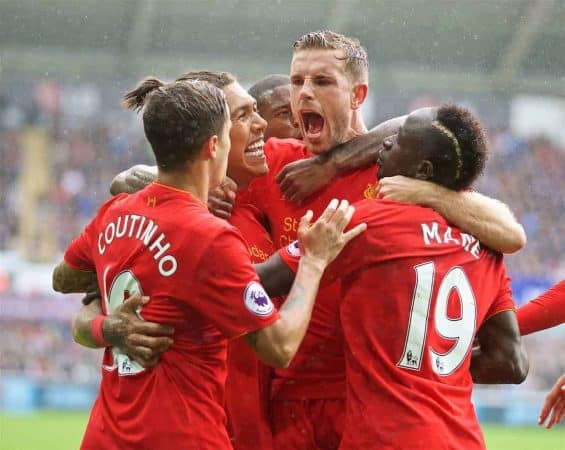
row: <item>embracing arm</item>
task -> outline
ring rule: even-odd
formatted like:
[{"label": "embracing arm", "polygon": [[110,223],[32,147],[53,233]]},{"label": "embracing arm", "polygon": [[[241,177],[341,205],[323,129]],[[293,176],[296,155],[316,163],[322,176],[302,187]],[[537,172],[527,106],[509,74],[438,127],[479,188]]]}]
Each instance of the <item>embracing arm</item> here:
[{"label": "embracing arm", "polygon": [[91,272],[74,269],[63,261],[57,265],[52,274],[52,284],[55,291],[63,293],[82,293],[99,289],[95,271]]},{"label": "embracing arm", "polygon": [[[171,337],[174,332],[172,327],[142,320],[138,314],[138,310],[149,302],[149,298],[136,293],[127,299],[111,314],[103,315],[100,298],[96,299],[87,305],[83,306],[73,320],[72,331],[74,341],[83,346],[91,348],[100,348],[110,346],[119,348],[144,367],[154,366],[158,361],[161,354],[168,349],[173,342]],[[100,327],[97,332],[96,326]]]},{"label": "embracing arm", "polygon": [[404,123],[406,116],[400,116],[381,123],[365,134],[356,137],[345,143],[339,145],[325,153],[287,164],[276,177],[276,181],[279,185],[282,192],[288,200],[299,203],[307,197],[325,186],[337,175],[368,166],[376,163],[380,146],[385,138],[397,133],[399,127]]},{"label": "embracing arm", "polygon": [[529,367],[528,359],[520,337],[515,311],[503,311],[496,314],[483,323],[478,331],[477,336],[479,347],[473,349],[470,368],[473,381],[480,384],[519,384],[523,382],[527,375]]},{"label": "embracing arm", "polygon": [[115,176],[111,183],[110,192],[112,195],[116,195],[120,193],[126,193],[130,194],[142,189],[157,178],[157,167],[140,164],[129,168]]},{"label": "embracing arm", "polygon": [[274,297],[288,294],[293,282],[295,278],[295,273],[286,265],[277,251],[264,262],[253,265],[260,279],[262,284],[269,296]]},{"label": "embracing arm", "polygon": [[395,176],[381,179],[377,188],[377,197],[431,207],[453,224],[474,236],[486,246],[502,253],[513,253],[522,249],[526,243],[526,236],[523,227],[519,224],[507,205],[495,199],[490,198],[474,191],[454,191],[438,185],[434,183],[401,176]]}]

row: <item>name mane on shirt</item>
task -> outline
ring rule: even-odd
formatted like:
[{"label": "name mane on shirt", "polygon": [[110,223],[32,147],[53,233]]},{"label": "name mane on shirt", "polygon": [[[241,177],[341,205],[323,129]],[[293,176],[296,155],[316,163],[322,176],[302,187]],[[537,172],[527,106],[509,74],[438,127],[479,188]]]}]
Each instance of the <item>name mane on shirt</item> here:
[{"label": "name mane on shirt", "polygon": [[457,230],[453,231],[451,227],[448,226],[443,233],[440,233],[438,222],[432,222],[431,224],[421,223],[422,235],[424,243],[427,246],[438,244],[454,244],[459,245],[477,259],[480,257],[480,243],[474,236],[461,232]]},{"label": "name mane on shirt", "polygon": [[100,255],[103,255],[106,250],[115,240],[123,238],[132,238],[141,241],[153,255],[154,260],[158,261],[158,269],[160,274],[165,277],[169,277],[175,273],[178,266],[176,258],[172,255],[166,253],[171,244],[167,242],[165,234],[161,233],[154,239],[158,226],[154,221],[143,216],[132,214],[128,214],[120,217],[107,224],[103,232],[100,232],[98,239],[98,250]]}]

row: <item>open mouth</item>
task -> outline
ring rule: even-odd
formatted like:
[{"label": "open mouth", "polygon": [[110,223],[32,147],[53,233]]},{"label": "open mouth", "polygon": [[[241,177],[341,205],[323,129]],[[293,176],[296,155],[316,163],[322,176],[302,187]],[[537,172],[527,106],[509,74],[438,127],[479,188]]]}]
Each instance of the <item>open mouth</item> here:
[{"label": "open mouth", "polygon": [[304,131],[307,138],[312,139],[318,139],[321,135],[324,127],[325,121],[323,117],[319,114],[315,112],[309,111],[302,111],[301,114],[302,120],[304,127]]},{"label": "open mouth", "polygon": [[260,139],[247,147],[245,151],[245,156],[248,157],[255,158],[259,158],[264,157],[264,143],[263,139]]}]

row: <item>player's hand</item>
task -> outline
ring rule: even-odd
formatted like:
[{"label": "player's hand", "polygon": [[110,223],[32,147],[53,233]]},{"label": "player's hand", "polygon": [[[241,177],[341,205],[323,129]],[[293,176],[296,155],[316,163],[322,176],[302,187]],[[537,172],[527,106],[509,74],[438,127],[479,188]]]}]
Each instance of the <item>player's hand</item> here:
[{"label": "player's hand", "polygon": [[350,230],[344,233],[344,230],[351,220],[354,212],[354,207],[350,205],[347,200],[339,201],[335,199],[331,201],[326,209],[314,224],[310,224],[313,215],[312,211],[308,211],[301,219],[298,230],[298,237],[303,258],[308,257],[319,260],[325,267],[335,258],[348,242],[366,230],[367,227],[365,223],[359,224]]},{"label": "player's hand", "polygon": [[143,297],[138,292],[127,299],[111,314],[107,316],[103,323],[103,336],[108,343],[119,348],[131,358],[144,367],[152,367],[157,363],[161,354],[168,349],[173,342],[171,337],[175,331],[173,327],[146,321],[140,318],[138,312],[142,306],[149,302],[149,297]]},{"label": "player's hand", "polygon": [[227,176],[220,186],[217,187],[210,190],[208,194],[208,208],[210,212],[216,216],[227,220],[231,217],[231,213],[234,205],[237,191],[237,183]]},{"label": "player's hand", "polygon": [[111,185],[110,192],[114,195],[121,193],[126,193],[130,194],[139,191],[155,180],[157,175],[155,167],[141,164],[140,165],[136,165],[122,172],[114,178]]},{"label": "player's hand", "polygon": [[325,186],[332,180],[335,175],[335,170],[331,163],[323,163],[323,159],[316,157],[312,157],[287,164],[279,173],[276,177],[276,182],[278,183],[282,193],[287,200],[300,204],[306,198],[319,190]]},{"label": "player's hand", "polygon": [[544,404],[542,408],[538,422],[539,425],[543,425],[551,414],[551,417],[545,425],[547,429],[553,428],[552,426],[561,422],[565,414],[565,373],[557,381],[549,393],[546,397]]},{"label": "player's hand", "polygon": [[408,203],[424,205],[427,199],[436,188],[442,188],[430,182],[397,175],[398,176],[387,177],[380,179],[376,188],[376,198],[391,200]]}]

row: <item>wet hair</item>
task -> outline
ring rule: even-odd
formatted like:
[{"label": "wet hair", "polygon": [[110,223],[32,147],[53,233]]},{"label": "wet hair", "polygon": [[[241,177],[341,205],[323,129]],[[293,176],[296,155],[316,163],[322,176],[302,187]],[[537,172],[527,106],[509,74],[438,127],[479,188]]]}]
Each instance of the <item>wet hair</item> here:
[{"label": "wet hair", "polygon": [[228,116],[228,109],[223,92],[213,85],[205,81],[178,81],[168,84],[154,77],[147,77],[132,90],[123,96],[122,104],[125,108],[138,111],[143,109],[143,121],[145,134],[152,148],[158,167],[164,171],[172,171],[180,168],[186,163],[194,160],[205,141],[215,135],[220,135]]},{"label": "wet hair", "polygon": [[176,81],[205,81],[211,84],[220,89],[222,89],[227,86],[237,81],[237,77],[229,72],[217,71],[190,71],[185,73],[178,77]]},{"label": "wet hair", "polygon": [[301,50],[318,49],[329,49],[342,50],[345,56],[337,59],[342,59],[346,61],[346,69],[352,76],[353,80],[358,81],[366,81],[367,79],[369,66],[367,53],[358,39],[350,37],[328,30],[322,30],[308,33],[299,38],[293,45],[295,53]]},{"label": "wet hair", "polygon": [[265,97],[269,95],[276,88],[282,86],[290,85],[290,77],[287,75],[271,74],[261,79],[255,83],[249,88],[248,93],[259,103],[265,100]]},{"label": "wet hair", "polygon": [[481,175],[484,169],[488,155],[488,148],[486,134],[484,128],[477,118],[466,108],[458,105],[450,104],[444,104],[437,109],[437,118],[432,123],[434,134],[431,144],[436,151],[432,150],[431,155],[428,159],[433,165],[434,171],[433,181],[451,189],[458,190],[470,187],[475,180]]}]

